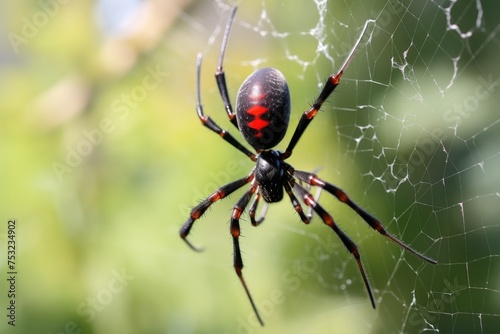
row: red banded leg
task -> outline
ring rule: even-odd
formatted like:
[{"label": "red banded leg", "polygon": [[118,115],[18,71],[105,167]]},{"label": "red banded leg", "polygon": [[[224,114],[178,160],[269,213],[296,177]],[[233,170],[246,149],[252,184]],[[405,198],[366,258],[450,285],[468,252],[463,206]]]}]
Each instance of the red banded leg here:
[{"label": "red banded leg", "polygon": [[252,161],[256,161],[255,155],[249,150],[241,144],[228,132],[217,125],[209,116],[205,116],[201,102],[200,83],[200,75],[202,58],[202,54],[200,52],[197,59],[197,108],[196,106],[198,116],[204,126],[216,133],[220,136],[227,142],[249,157]]},{"label": "red banded leg", "polygon": [[261,195],[258,191],[250,207],[249,211],[249,215],[251,220],[251,225],[256,226],[260,225],[263,221],[267,212],[268,205],[265,203],[260,215],[258,219],[255,219],[256,211],[261,198]]},{"label": "red banded leg", "polygon": [[313,186],[317,186],[322,188],[336,197],[336,198],[350,207],[367,223],[374,229],[406,250],[420,258],[435,265],[437,261],[422,254],[413,249],[386,231],[380,222],[374,217],[365,211],[352,201],[344,191],[330,183],[324,181],[312,173],[301,171],[294,171],[294,176],[303,181]]},{"label": "red banded leg", "polygon": [[370,285],[368,280],[363,266],[360,259],[360,255],[357,247],[353,241],[338,227],[334,221],[333,217],[325,211],[323,207],[315,201],[314,197],[303,187],[300,184],[296,183],[293,186],[293,190],[300,195],[305,204],[311,207],[321,218],[326,225],[327,225],[336,233],[350,253],[353,255],[357,263],[364,282],[370,298],[373,308],[375,308],[375,302]]},{"label": "red banded leg", "polygon": [[341,77],[343,73],[343,69],[335,75],[330,76],[325,83],[318,97],[309,110],[304,112],[298,124],[290,142],[285,152],[281,154],[281,159],[284,160],[291,156],[293,150],[297,143],[309,124],[317,113],[325,101],[335,89],[338,85]]},{"label": "red banded leg", "polygon": [[353,58],[356,51],[368,27],[369,23],[374,22],[370,20],[366,22],[364,27],[358,39],[351,50],[346,59],[336,74],[330,76],[326,81],[318,97],[315,101],[310,109],[304,112],[298,124],[290,142],[284,153],[281,154],[281,159],[284,160],[291,156],[293,150],[305,130],[324,103],[338,85],[343,74]]},{"label": "red banded leg", "polygon": [[262,327],[264,324],[255,304],[244,279],[242,274],[243,264],[239,242],[240,230],[240,226],[239,222],[241,215],[245,209],[249,202],[251,197],[254,193],[258,187],[257,184],[253,184],[249,191],[247,191],[234,207],[231,216],[230,231],[233,241],[233,247],[234,251],[233,264],[236,273],[240,280],[249,300],[257,318]]},{"label": "red banded leg", "polygon": [[[322,191],[323,190],[321,187],[317,187],[315,196],[314,197],[315,201],[318,202]],[[307,218],[308,216],[309,220],[312,220],[313,215],[313,211],[314,211],[312,207],[309,207],[308,209]],[[311,191],[311,187],[313,187],[309,184],[308,183],[306,189],[309,191]],[[293,175],[293,167],[290,166],[291,169],[289,169]],[[301,186],[302,184],[303,180],[298,180],[301,182]],[[314,170],[316,171],[315,172],[320,169],[318,168]]]},{"label": "red banded leg", "polygon": [[190,248],[196,251],[202,251],[202,249],[196,247],[190,242],[186,239],[195,221],[200,218],[207,209],[215,202],[226,197],[232,193],[246,184],[253,180],[254,176],[254,171],[253,169],[247,177],[237,180],[225,185],[218,189],[208,197],[195,207],[192,210],[188,219],[183,225],[180,230],[180,234],[181,238],[185,241]]}]

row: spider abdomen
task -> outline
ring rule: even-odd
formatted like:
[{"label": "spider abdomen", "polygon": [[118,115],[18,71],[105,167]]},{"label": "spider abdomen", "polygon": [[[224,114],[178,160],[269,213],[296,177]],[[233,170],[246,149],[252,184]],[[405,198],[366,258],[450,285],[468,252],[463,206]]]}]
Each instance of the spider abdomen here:
[{"label": "spider abdomen", "polygon": [[272,68],[265,68],[256,71],[249,76],[242,84],[237,95],[236,108],[236,116],[239,129],[246,141],[253,147],[258,150],[264,150],[269,149],[277,145],[283,138],[287,130],[290,114],[290,96],[288,86],[285,78],[281,72]]}]

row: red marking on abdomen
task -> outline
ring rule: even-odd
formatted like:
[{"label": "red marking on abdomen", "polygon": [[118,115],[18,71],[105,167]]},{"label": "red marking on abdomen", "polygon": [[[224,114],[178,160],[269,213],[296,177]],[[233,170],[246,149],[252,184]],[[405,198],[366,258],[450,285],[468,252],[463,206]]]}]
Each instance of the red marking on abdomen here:
[{"label": "red marking on abdomen", "polygon": [[261,130],[269,125],[269,122],[260,118],[261,116],[262,115],[268,112],[268,108],[264,107],[260,105],[255,105],[247,110],[247,113],[255,117],[255,119],[248,123],[249,127],[256,130],[258,132],[253,136],[257,138],[258,138],[262,137],[262,133]]}]

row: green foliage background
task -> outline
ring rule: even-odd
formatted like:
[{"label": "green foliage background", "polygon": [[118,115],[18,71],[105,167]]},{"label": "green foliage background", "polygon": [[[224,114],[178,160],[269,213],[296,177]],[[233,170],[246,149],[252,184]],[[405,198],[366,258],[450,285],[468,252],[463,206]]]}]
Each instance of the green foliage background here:
[{"label": "green foliage background", "polygon": [[[346,190],[354,200],[375,214],[393,234],[441,263],[437,266],[426,265],[387,242],[351,212],[323,193],[321,201],[358,245],[378,303],[377,311],[371,309],[354,260],[317,217],[309,227],[302,224],[286,199],[270,208],[265,223],[257,229],[242,221],[245,278],[264,316],[266,328],[254,327],[251,309],[233,269],[231,242],[227,225],[237,194],[217,204],[194,226],[191,241],[208,249],[202,254],[193,253],[180,239],[177,232],[195,204],[219,186],[249,173],[253,163],[200,125],[195,112],[195,58],[203,50],[202,90],[205,112],[243,141],[226,119],[213,77],[228,7],[217,1],[144,1],[142,19],[128,27],[133,30],[108,37],[95,25],[95,1],[7,1],[1,4],[0,85],[0,218],[1,224],[0,329],[1,333],[324,333],[415,333],[425,330],[462,333],[492,332],[499,323],[499,163],[498,87],[471,112],[457,113],[453,106],[464,102],[484,80],[492,84],[499,81],[498,55],[500,51],[498,5],[492,1],[481,1],[484,11],[480,27],[474,28],[477,16],[473,2],[458,1],[450,13],[460,26],[475,31],[470,39],[446,30],[445,15],[438,2],[327,1],[324,36],[330,60],[317,50],[317,38],[305,33],[319,23],[318,9],[312,1],[241,1],[224,64],[233,101],[239,85],[257,66],[278,67],[288,79],[292,96],[292,129],[318,92],[318,85],[339,66],[367,19],[378,19],[370,42],[362,47],[345,76],[345,81],[312,123],[289,161],[300,170],[320,169],[320,176]],[[7,220],[16,219],[17,257],[16,327],[7,325]],[[406,180],[397,187],[387,167],[392,164],[395,175],[408,167],[407,161],[416,161]],[[262,35],[250,28],[261,24],[261,31],[273,30],[262,16],[264,4],[274,31],[291,33],[283,36]],[[286,57],[287,52],[312,63],[305,66]],[[400,71],[391,66],[391,61],[409,66]],[[291,135],[290,131],[277,149],[284,149]]]}]

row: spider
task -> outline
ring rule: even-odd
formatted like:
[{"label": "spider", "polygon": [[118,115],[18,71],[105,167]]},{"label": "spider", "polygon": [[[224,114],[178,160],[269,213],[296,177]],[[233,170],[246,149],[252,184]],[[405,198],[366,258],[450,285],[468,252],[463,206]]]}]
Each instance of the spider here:
[{"label": "spider", "polygon": [[[354,203],[345,192],[334,185],[323,180],[313,173],[296,170],[286,162],[305,130],[325,101],[339,84],[342,74],[349,64],[367,28],[367,24],[337,74],[329,76],[311,108],[303,113],[288,146],[284,152],[273,149],[283,138],[287,130],[290,114],[290,96],[287,83],[282,73],[273,68],[265,68],[256,71],[245,80],[237,93],[236,112],[234,112],[228,94],[223,66],[223,61],[230,29],[238,7],[234,7],[229,17],[223,37],[215,77],[224,106],[230,121],[240,132],[248,144],[256,150],[255,154],[242,145],[228,132],[217,125],[209,116],[205,116],[201,102],[200,77],[202,54],[198,54],[196,66],[197,96],[197,114],[203,125],[219,135],[227,142],[250,158],[256,165],[247,176],[222,186],[192,209],[189,217],[180,230],[180,235],[190,248],[196,251],[203,251],[186,239],[193,225],[213,203],[224,198],[246,185],[251,184],[249,188],[232,209],[230,224],[230,233],[232,237],[234,253],[233,258],[233,266],[259,322],[263,326],[264,324],[244,279],[242,273],[243,263],[239,244],[240,228],[239,219],[253,197],[249,210],[250,223],[255,227],[263,222],[266,212],[267,204],[282,201],[285,192],[302,221],[307,224],[312,220],[312,211],[317,213],[324,223],[336,233],[346,248],[355,258],[373,307],[375,309],[375,300],[356,245],[336,224],[333,218],[318,202],[302,184],[319,187],[349,206],[371,227],[406,250],[429,263],[436,264],[436,261],[416,251],[387,232],[378,220]],[[256,219],[256,211],[261,198],[267,203],[260,217]],[[312,210],[306,215],[296,195]]]}]

